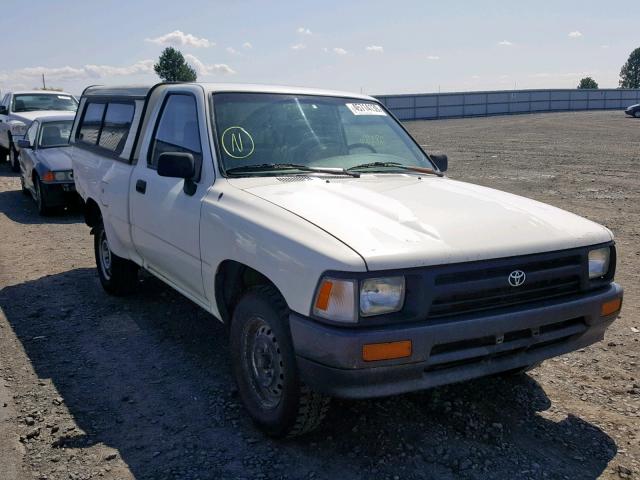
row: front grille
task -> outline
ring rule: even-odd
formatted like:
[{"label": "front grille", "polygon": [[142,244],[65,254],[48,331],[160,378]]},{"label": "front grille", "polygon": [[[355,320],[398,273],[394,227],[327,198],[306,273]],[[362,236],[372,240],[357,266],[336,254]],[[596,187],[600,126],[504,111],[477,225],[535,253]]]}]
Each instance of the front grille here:
[{"label": "front grille", "polygon": [[[434,295],[430,306],[429,317],[436,317],[460,314],[543,300],[561,296],[574,294],[580,291],[582,277],[584,273],[584,258],[581,252],[572,251],[567,253],[560,252],[551,254],[532,255],[507,259],[456,265],[436,273],[434,280]],[[513,286],[509,284],[509,275],[516,270],[521,270],[527,275],[523,285]]]}]

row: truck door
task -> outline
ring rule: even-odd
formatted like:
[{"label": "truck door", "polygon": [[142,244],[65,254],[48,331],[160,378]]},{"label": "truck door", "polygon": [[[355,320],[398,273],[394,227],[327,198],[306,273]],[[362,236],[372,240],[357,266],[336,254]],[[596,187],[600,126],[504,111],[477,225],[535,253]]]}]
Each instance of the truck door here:
[{"label": "truck door", "polygon": [[[131,220],[133,241],[146,269],[162,277],[183,292],[207,304],[202,278],[199,231],[201,204],[211,183],[211,172],[203,172],[203,138],[208,146],[208,137],[206,133],[205,105],[201,94],[197,95],[187,87],[183,90],[170,90],[165,93],[158,115],[149,125],[149,129],[153,128],[151,135],[147,134],[131,179],[130,195]],[[197,188],[193,196],[184,192],[184,179],[160,177],[157,173],[157,158],[164,152],[190,152],[195,159]],[[208,147],[205,155],[211,155]]]}]

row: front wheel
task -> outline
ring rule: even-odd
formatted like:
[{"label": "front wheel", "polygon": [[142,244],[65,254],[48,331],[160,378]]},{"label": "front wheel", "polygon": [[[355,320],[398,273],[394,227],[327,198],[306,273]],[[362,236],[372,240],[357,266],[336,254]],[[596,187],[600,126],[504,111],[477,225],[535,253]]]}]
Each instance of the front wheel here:
[{"label": "front wheel", "polygon": [[9,160],[12,172],[19,172],[20,170],[19,158],[19,154],[13,145],[12,143],[9,148]]},{"label": "front wheel", "polygon": [[122,296],[132,293],[136,288],[138,280],[138,273],[139,267],[133,262],[115,255],[110,249],[107,235],[102,221],[95,227],[94,234],[94,248],[97,268],[100,281],[104,289],[109,293],[116,296]]},{"label": "front wheel", "polygon": [[259,286],[244,294],[234,311],[230,334],[234,373],[241,399],[253,420],[265,433],[274,437],[295,436],[310,432],[319,426],[329,407],[330,398],[312,391],[299,380],[297,369],[296,360],[288,324],[288,309],[281,295],[272,286]]},{"label": "front wheel", "polygon": [[[38,213],[42,216],[47,216],[50,212],[50,208],[48,204],[47,197],[47,191],[45,186],[41,182],[38,176],[35,176],[34,180],[35,200],[37,205]],[[24,180],[23,183],[24,186]]]},{"label": "front wheel", "polygon": [[634,117],[636,118],[640,118],[640,108],[638,111],[637,109],[634,113]]}]

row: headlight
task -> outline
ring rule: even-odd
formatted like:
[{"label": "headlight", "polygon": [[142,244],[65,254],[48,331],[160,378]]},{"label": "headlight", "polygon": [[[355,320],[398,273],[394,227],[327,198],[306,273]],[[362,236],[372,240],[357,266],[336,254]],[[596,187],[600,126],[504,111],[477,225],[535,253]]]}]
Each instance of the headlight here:
[{"label": "headlight", "polygon": [[55,181],[67,181],[72,180],[72,171],[55,171],[57,172],[53,172]]},{"label": "headlight", "polygon": [[340,322],[353,323],[357,322],[355,303],[356,299],[355,294],[355,282],[351,280],[343,280],[331,278],[324,278],[321,282],[317,292],[314,304],[313,311],[315,315],[331,320]]},{"label": "headlight", "polygon": [[589,251],[588,256],[589,275],[589,279],[599,278],[607,274],[609,270],[610,260],[610,247],[603,247],[605,248],[600,248]]},{"label": "headlight", "polygon": [[25,134],[28,128],[27,125],[22,122],[20,122],[14,121],[9,124],[9,127],[13,135],[22,136]]},{"label": "headlight", "polygon": [[401,310],[403,305],[405,293],[405,281],[404,277],[387,277],[383,278],[377,278],[367,279],[362,282],[360,290],[360,311],[363,316],[369,316],[395,312]]}]

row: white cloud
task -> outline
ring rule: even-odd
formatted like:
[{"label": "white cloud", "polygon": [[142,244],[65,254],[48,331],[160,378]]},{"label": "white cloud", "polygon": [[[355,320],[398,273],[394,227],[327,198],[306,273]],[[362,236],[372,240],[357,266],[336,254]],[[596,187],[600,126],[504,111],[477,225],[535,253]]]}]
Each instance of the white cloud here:
[{"label": "white cloud", "polygon": [[47,78],[59,80],[93,78],[101,78],[119,76],[128,76],[132,75],[153,73],[154,60],[143,60],[131,65],[125,66],[98,65],[90,64],[79,67],[63,66],[65,67],[42,67],[42,66],[22,68],[14,71],[10,74],[5,74],[5,78],[35,79],[40,78],[43,74]]},{"label": "white cloud", "polygon": [[370,52],[380,53],[384,53],[384,48],[381,46],[375,45],[372,45],[365,47],[365,49]]},{"label": "white cloud", "polygon": [[344,49],[340,47],[336,47],[331,50],[338,55],[345,55],[348,53],[347,50]]},{"label": "white cloud", "polygon": [[440,57],[436,55],[429,55],[428,57],[427,55],[427,60],[435,61],[440,60]]},{"label": "white cloud", "polygon": [[512,42],[507,40],[505,40],[498,42],[498,45],[503,46],[513,46],[513,44]]},{"label": "white cloud", "polygon": [[197,37],[191,34],[187,34],[179,30],[174,31],[155,38],[148,38],[144,41],[160,45],[168,45],[178,47],[183,47],[188,46],[198,48],[206,48],[214,46],[216,44],[207,39]]},{"label": "white cloud", "polygon": [[246,42],[242,44],[243,48],[248,49],[252,49],[253,47],[251,43],[250,42]]},{"label": "white cloud", "polygon": [[232,47],[227,47],[226,50],[229,54],[236,55],[240,53],[235,49]]},{"label": "white cloud", "polygon": [[206,64],[196,57],[190,54],[184,55],[185,59],[196,71],[199,76],[207,76],[220,74],[223,75],[235,74],[236,72],[231,67],[226,64]]},{"label": "white cloud", "polygon": [[296,50],[296,51],[305,49],[306,47],[306,45],[301,43],[293,45],[290,47],[292,50]]},{"label": "white cloud", "polygon": [[574,39],[582,37],[584,35],[579,31],[573,31],[568,34],[568,37]]},{"label": "white cloud", "polygon": [[312,33],[310,29],[305,27],[300,27],[297,29],[297,33],[305,35],[312,35]]}]

